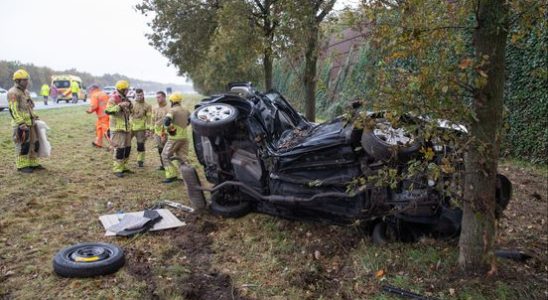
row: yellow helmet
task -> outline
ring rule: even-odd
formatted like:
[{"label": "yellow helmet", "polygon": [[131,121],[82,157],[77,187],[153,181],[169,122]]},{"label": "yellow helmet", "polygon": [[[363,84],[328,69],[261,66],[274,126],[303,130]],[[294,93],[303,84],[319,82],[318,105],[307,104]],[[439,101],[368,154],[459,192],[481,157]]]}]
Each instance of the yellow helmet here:
[{"label": "yellow helmet", "polygon": [[183,95],[179,92],[174,92],[176,93],[172,93],[169,97],[169,101],[173,103],[178,103],[182,102],[183,98]]},{"label": "yellow helmet", "polygon": [[125,80],[120,80],[116,82],[115,87],[118,90],[122,90],[127,89],[125,90],[129,89],[129,82]]},{"label": "yellow helmet", "polygon": [[14,72],[13,76],[13,80],[27,79],[31,78],[30,77],[27,71],[23,70],[24,69],[20,69],[15,72]]}]

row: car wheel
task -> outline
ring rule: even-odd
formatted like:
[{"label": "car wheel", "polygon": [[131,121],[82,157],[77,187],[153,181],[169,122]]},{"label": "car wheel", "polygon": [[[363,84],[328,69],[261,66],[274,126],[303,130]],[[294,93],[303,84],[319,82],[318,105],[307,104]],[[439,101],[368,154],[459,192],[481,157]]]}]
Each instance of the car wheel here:
[{"label": "car wheel", "polygon": [[204,194],[201,189],[201,185],[196,170],[193,168],[182,164],[181,168],[181,172],[184,181],[187,187],[188,195],[191,203],[194,209],[198,210],[206,208],[206,203]]},{"label": "car wheel", "polygon": [[195,132],[202,136],[216,136],[226,134],[233,130],[238,116],[238,110],[232,105],[224,103],[217,103],[215,104],[210,104],[200,107],[191,114],[191,121],[192,127]]},{"label": "car wheel", "polygon": [[378,160],[389,160],[395,158],[399,160],[405,160],[417,153],[420,148],[420,143],[417,138],[402,128],[393,128],[390,123],[384,119],[376,119],[376,123],[374,128],[370,129],[365,128],[362,134],[361,144],[366,153]]},{"label": "car wheel", "polygon": [[219,215],[223,217],[230,218],[236,218],[243,217],[251,211],[251,204],[246,201],[234,202],[230,201],[226,201],[227,193],[217,191],[217,192],[212,193],[211,201],[210,210],[213,214]]},{"label": "car wheel", "polygon": [[378,245],[380,246],[385,245],[390,242],[388,237],[387,235],[387,231],[388,225],[384,222],[378,222],[374,227],[372,232],[372,236],[371,236],[373,244]]},{"label": "car wheel", "polygon": [[4,108],[0,108],[0,112],[4,110]]},{"label": "car wheel", "polygon": [[503,212],[506,208],[510,201],[512,194],[512,185],[510,181],[506,176],[497,173],[497,178],[496,201],[496,206],[495,215],[497,219],[501,217]]},{"label": "car wheel", "polygon": [[55,256],[53,260],[53,269],[59,276],[66,277],[78,277],[80,278],[111,274],[120,269],[125,264],[125,258],[122,249],[115,245],[103,243],[82,243],[65,248],[59,251]]}]

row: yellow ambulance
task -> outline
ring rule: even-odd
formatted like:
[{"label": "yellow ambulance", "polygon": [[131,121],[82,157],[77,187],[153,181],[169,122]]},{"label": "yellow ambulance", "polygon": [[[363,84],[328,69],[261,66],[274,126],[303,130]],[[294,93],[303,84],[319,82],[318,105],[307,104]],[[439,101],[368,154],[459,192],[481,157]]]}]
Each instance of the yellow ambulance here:
[{"label": "yellow ambulance", "polygon": [[[72,102],[72,97],[71,86],[72,82],[76,82],[79,87],[78,100],[82,100],[86,103],[87,97],[86,87],[84,86],[80,77],[71,75],[53,75],[51,85],[57,89],[57,99],[53,99],[58,103],[61,101],[66,101],[66,103]],[[51,91],[52,97],[55,94]]]}]

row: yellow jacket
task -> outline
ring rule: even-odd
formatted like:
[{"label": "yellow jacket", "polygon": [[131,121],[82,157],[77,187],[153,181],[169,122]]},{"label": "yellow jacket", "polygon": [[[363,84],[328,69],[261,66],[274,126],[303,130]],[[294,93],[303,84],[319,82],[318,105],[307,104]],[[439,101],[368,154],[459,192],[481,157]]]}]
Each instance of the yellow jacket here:
[{"label": "yellow jacket", "polygon": [[187,138],[187,130],[188,122],[190,114],[189,111],[184,108],[179,104],[178,105],[174,105],[166,115],[166,118],[170,118],[170,125],[165,127],[168,134],[168,140],[182,140]]},{"label": "yellow jacket", "polygon": [[71,81],[71,92],[73,93],[77,93],[81,90],[80,89],[78,82],[74,81]]},{"label": "yellow jacket", "polygon": [[131,116],[131,126],[133,131],[151,130],[153,129],[152,118],[152,109],[151,105],[145,102],[144,100],[140,101],[136,100],[133,105]]},{"label": "yellow jacket", "polygon": [[37,117],[33,111],[34,104],[31,99],[29,92],[27,90],[23,90],[16,86],[13,86],[8,92],[8,104],[10,113],[12,117],[11,125],[14,127],[24,124],[28,126],[33,126],[33,120]]},{"label": "yellow jacket", "polygon": [[50,92],[50,88],[49,85],[45,84],[43,84],[41,88],[41,93],[40,91],[41,96],[49,96]]},{"label": "yellow jacket", "polygon": [[[126,97],[122,95],[115,91],[111,96],[107,104],[105,111],[110,117],[110,131],[130,132],[131,128],[130,117],[132,108],[131,101]],[[123,102],[128,102],[131,104],[125,108],[119,105]]]}]

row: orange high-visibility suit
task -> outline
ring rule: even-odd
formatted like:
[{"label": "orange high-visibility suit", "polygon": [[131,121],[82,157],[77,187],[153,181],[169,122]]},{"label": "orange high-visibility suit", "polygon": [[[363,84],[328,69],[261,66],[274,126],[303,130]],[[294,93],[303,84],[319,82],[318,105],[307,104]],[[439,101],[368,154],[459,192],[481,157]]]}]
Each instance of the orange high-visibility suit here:
[{"label": "orange high-visibility suit", "polygon": [[96,139],[93,144],[98,147],[103,147],[103,136],[108,138],[109,122],[109,116],[105,112],[106,107],[109,99],[108,95],[102,91],[96,89],[90,96],[90,107],[87,113],[96,113],[97,117],[96,128]]}]

